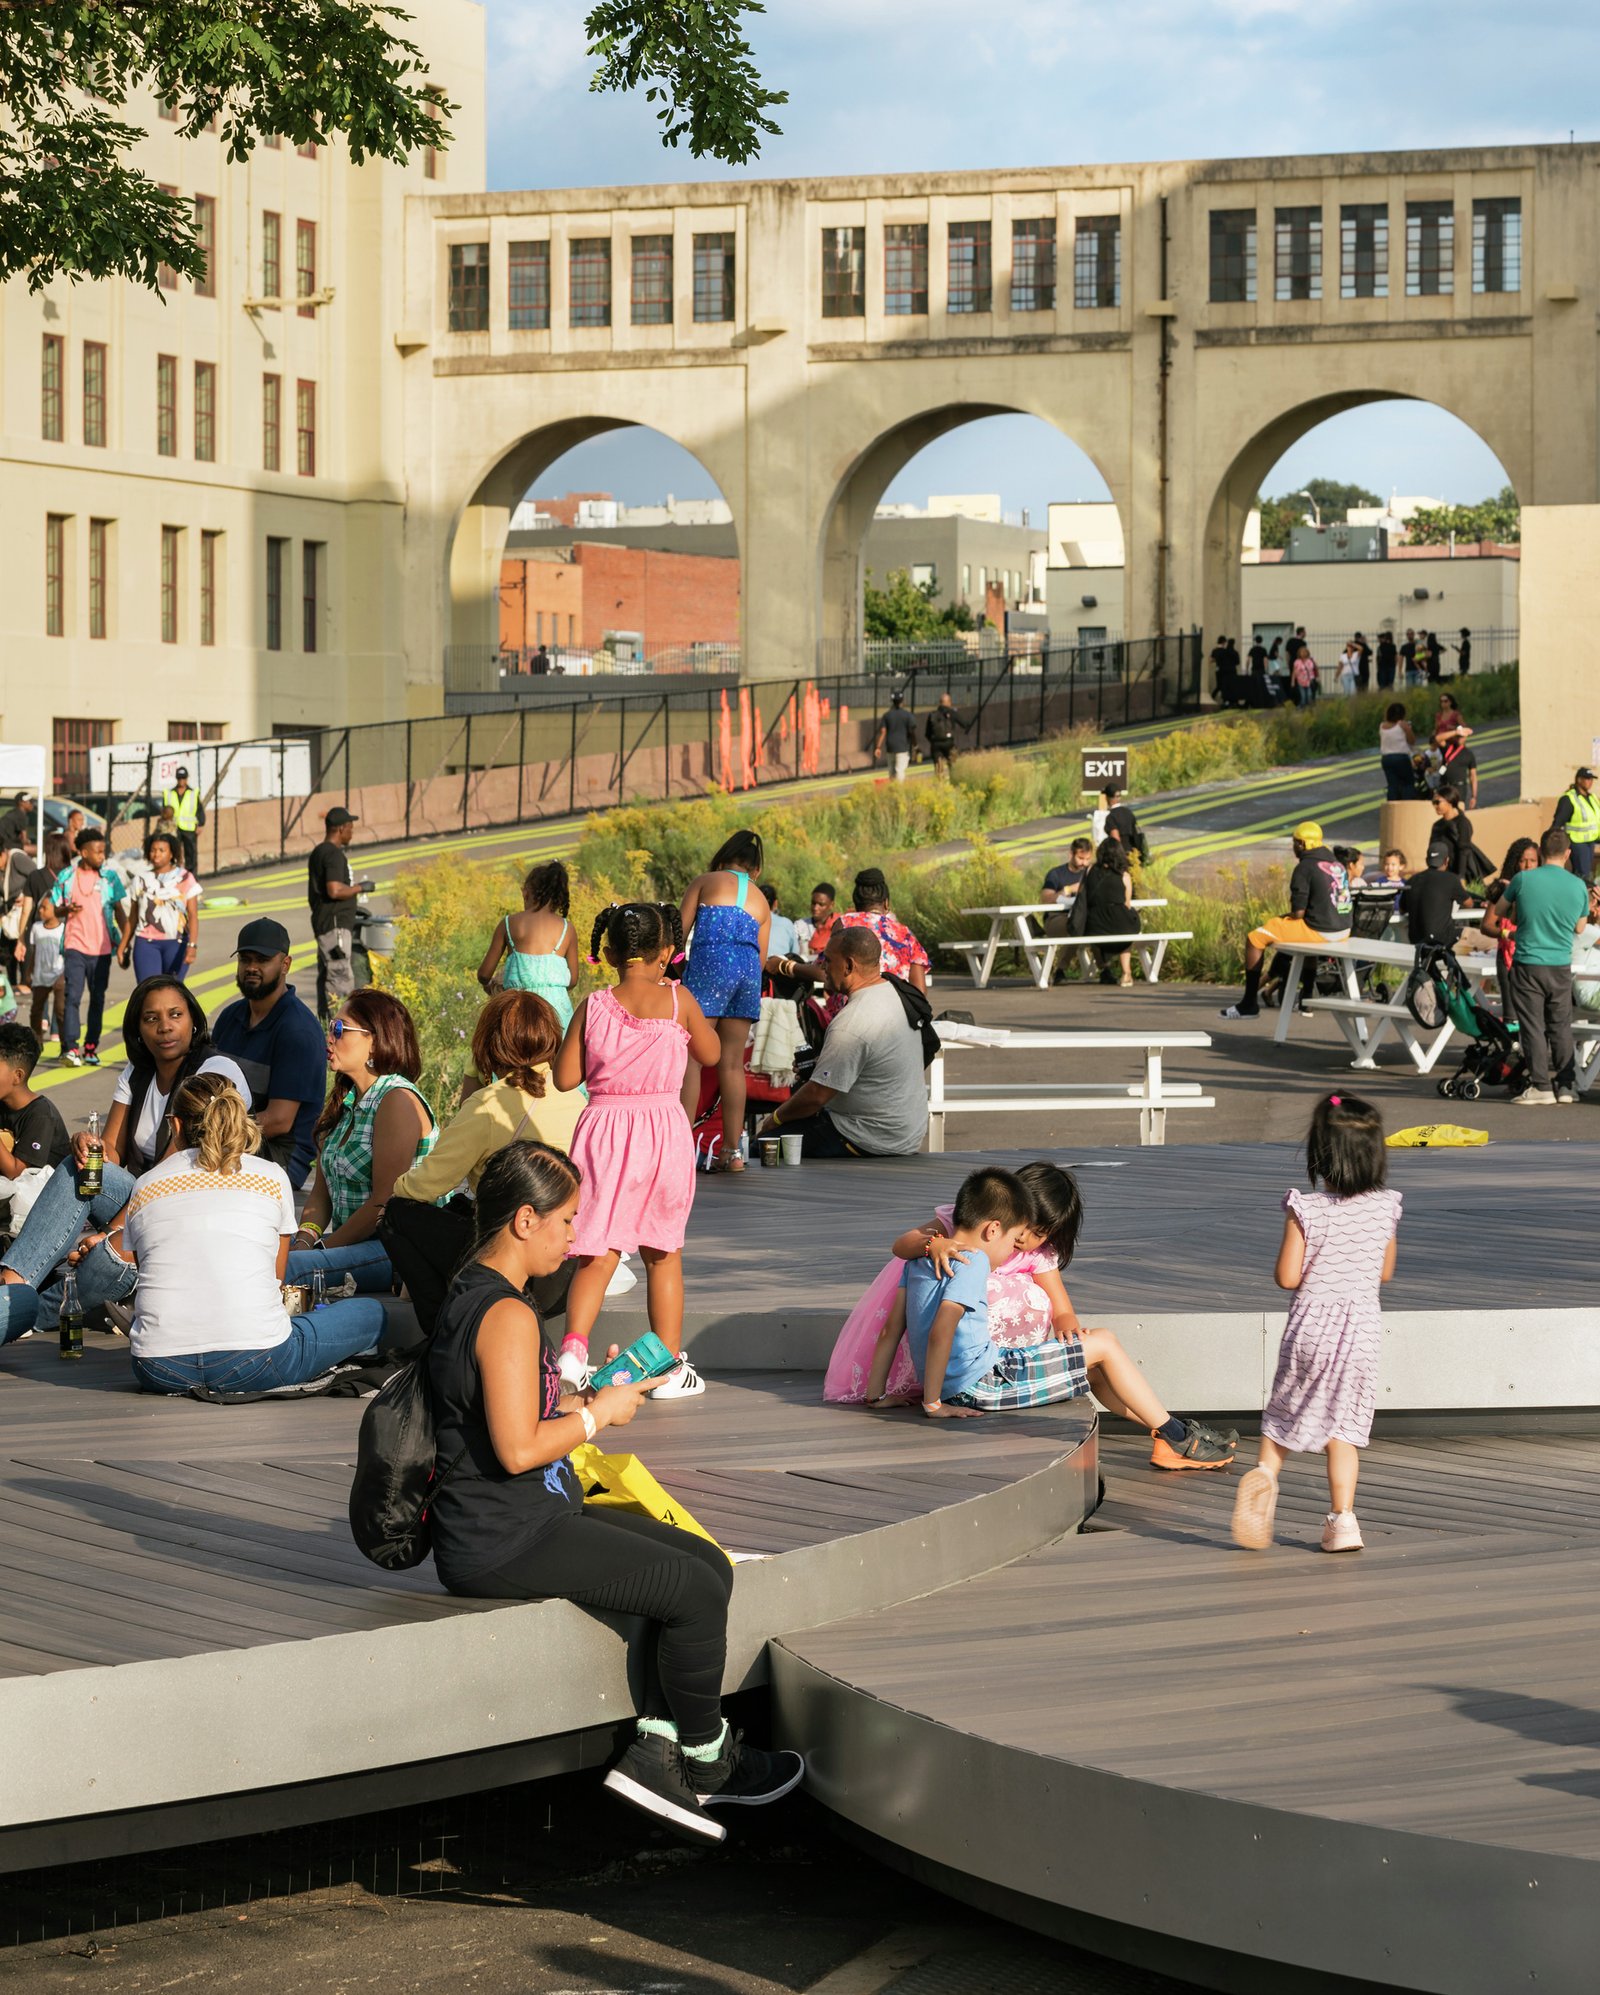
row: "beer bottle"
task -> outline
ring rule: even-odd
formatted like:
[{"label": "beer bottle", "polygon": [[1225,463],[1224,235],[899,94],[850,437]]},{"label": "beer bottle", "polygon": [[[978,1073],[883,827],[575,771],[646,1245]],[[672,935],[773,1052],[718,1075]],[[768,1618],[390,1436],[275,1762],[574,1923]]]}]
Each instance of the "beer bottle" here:
[{"label": "beer bottle", "polygon": [[59,1354],[62,1359],[81,1359],[84,1354],[84,1313],[78,1294],[75,1271],[69,1269],[64,1276],[59,1323]]},{"label": "beer bottle", "polygon": [[76,1193],[79,1200],[88,1201],[99,1195],[103,1186],[103,1142],[101,1132],[101,1118],[98,1112],[92,1112],[88,1119],[88,1142],[86,1159],[76,1173]]}]

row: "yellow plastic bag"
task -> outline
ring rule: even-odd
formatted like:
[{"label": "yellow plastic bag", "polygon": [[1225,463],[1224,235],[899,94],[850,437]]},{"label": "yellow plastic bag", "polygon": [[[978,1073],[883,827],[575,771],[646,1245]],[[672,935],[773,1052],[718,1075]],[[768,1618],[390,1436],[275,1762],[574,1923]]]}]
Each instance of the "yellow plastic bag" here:
[{"label": "yellow plastic bag", "polygon": [[570,1462],[585,1496],[585,1506],[601,1512],[610,1507],[653,1518],[699,1536],[714,1544],[718,1543],[680,1502],[670,1496],[639,1458],[632,1454],[608,1454],[595,1443],[585,1443],[571,1451]]},{"label": "yellow plastic bag", "polygon": [[1481,1147],[1489,1142],[1488,1133],[1484,1130],[1445,1123],[1415,1126],[1395,1132],[1386,1138],[1387,1147],[1406,1148],[1461,1147]]}]

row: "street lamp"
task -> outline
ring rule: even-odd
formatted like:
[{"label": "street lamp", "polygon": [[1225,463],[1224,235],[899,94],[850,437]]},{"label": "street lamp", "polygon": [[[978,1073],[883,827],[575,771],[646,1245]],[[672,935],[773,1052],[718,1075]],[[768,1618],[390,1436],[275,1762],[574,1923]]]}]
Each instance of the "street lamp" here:
[{"label": "street lamp", "polygon": [[1312,508],[1312,521],[1314,526],[1320,529],[1321,523],[1320,510],[1316,501],[1309,491],[1300,491],[1295,496],[1305,499]]}]

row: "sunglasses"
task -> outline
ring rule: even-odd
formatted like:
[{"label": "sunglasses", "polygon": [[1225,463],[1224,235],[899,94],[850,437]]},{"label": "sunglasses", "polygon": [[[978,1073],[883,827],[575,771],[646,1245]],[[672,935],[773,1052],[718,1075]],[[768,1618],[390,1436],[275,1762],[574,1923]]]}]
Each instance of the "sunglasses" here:
[{"label": "sunglasses", "polygon": [[372,1036],[368,1029],[353,1022],[342,1019],[335,1019],[328,1029],[328,1037],[337,1044],[348,1033],[360,1033],[366,1036]]}]

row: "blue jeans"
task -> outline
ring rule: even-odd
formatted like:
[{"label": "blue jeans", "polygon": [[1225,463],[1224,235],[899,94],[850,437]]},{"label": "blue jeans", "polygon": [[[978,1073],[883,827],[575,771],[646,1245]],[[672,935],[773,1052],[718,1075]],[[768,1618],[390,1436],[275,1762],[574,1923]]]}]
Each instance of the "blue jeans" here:
[{"label": "blue jeans", "polygon": [[156,974],[174,975],[181,981],[186,978],[187,936],[172,939],[152,940],[135,936],[132,945],[132,966],[136,983]]},{"label": "blue jeans", "polygon": [[[14,1284],[0,1285],[0,1342],[22,1334],[23,1327],[55,1328],[60,1290],[52,1286],[48,1297],[33,1296],[36,1322],[12,1329],[21,1296],[46,1289],[46,1285],[85,1230],[104,1230],[120,1212],[137,1184],[128,1171],[108,1161],[104,1164],[102,1190],[95,1198],[84,1202],[76,1196],[76,1165],[70,1157],[59,1165],[43,1187],[25,1223],[0,1264],[18,1274],[27,1288]],[[86,1306],[124,1297],[133,1291],[137,1271],[120,1265],[107,1248],[99,1247],[79,1266],[79,1293]]]},{"label": "blue jeans", "polygon": [[1411,756],[1407,753],[1396,752],[1382,755],[1381,763],[1386,783],[1386,801],[1408,800],[1415,796],[1416,780]]},{"label": "blue jeans", "polygon": [[84,993],[87,988],[89,1000],[84,1042],[91,1047],[97,1047],[103,1024],[104,1003],[109,980],[112,958],[110,953],[92,956],[80,951],[68,949],[64,950],[66,987],[65,1040],[62,1052],[75,1048],[79,1045],[79,1014]]},{"label": "blue jeans", "polygon": [[289,1254],[285,1280],[298,1283],[307,1282],[314,1271],[321,1270],[334,1282],[349,1273],[354,1275],[359,1296],[389,1293],[395,1279],[389,1257],[380,1241],[373,1239],[345,1246],[323,1249],[317,1248],[294,1251]]},{"label": "blue jeans", "polygon": [[39,1296],[31,1287],[15,1284],[0,1284],[0,1346],[20,1338],[36,1326],[39,1308]]},{"label": "blue jeans", "polygon": [[374,1298],[358,1297],[331,1303],[313,1313],[293,1317],[289,1337],[267,1350],[227,1351],[171,1357],[133,1358],[133,1371],[138,1384],[147,1391],[171,1395],[185,1394],[197,1386],[229,1393],[259,1392],[312,1380],[339,1363],[378,1347],[387,1321],[382,1304]]}]

